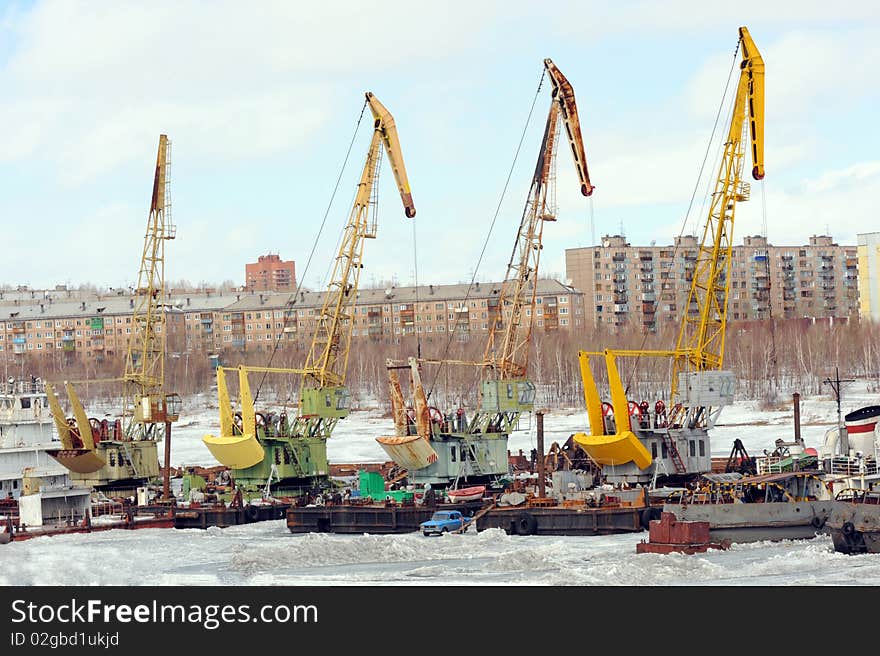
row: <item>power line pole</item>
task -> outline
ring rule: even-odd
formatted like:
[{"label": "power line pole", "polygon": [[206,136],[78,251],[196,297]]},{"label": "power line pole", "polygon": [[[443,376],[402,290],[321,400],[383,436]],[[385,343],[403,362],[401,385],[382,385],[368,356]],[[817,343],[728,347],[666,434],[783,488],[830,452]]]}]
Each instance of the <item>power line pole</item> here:
[{"label": "power line pole", "polygon": [[[829,385],[835,394],[837,409],[837,427],[841,438],[845,439],[845,434],[842,430],[841,411],[841,396],[840,398],[841,383],[847,383],[854,382],[854,379],[839,379],[839,369],[836,365],[835,370],[835,377],[833,380],[829,377],[824,380],[823,384]],[[848,442],[842,445],[844,454],[848,453]]]}]

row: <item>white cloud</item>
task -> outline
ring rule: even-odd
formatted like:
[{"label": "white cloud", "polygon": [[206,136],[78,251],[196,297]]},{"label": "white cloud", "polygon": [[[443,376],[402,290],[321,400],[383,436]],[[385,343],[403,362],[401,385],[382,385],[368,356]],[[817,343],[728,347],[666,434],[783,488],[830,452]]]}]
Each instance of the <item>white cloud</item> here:
[{"label": "white cloud", "polygon": [[[588,243],[592,209],[598,238],[623,218],[626,231],[667,243],[680,231],[733,54],[737,26],[745,19],[767,63],[767,216],[771,241],[803,240],[829,223],[839,241],[871,221],[878,180],[870,154],[829,153],[828,146],[857,131],[869,145],[875,130],[849,125],[851,104],[875,95],[873,65],[880,57],[871,29],[879,9],[865,2],[831,14],[825,2],[780,2],[707,8],[704,2],[683,0],[666,3],[560,3],[555,11],[527,2],[419,5],[410,2],[309,4],[264,1],[248,8],[230,1],[133,3],[40,2],[24,13],[7,9],[2,18],[15,46],[0,75],[8,102],[0,104],[0,122],[11,127],[0,156],[9,171],[28,170],[30,191],[39,186],[41,219],[48,227],[40,251],[69,253],[71,246],[59,233],[81,229],[87,240],[74,242],[79,253],[95,238],[113,243],[102,263],[70,269],[63,256],[48,255],[53,278],[100,281],[135,274],[158,133],[170,135],[182,175],[171,174],[176,213],[181,217],[180,239],[170,245],[169,277],[214,281],[243,278],[243,265],[265,249],[267,240],[302,270],[335,176],[335,155],[327,155],[327,144],[347,143],[354,96],[375,90],[397,118],[419,216],[419,281],[469,281],[496,206],[525,110],[516,87],[531,74],[508,63],[536,50],[559,59],[577,92],[591,176],[598,189],[590,201],[579,194],[566,145],[560,146],[558,168],[559,220],[546,228],[542,271],[564,271],[563,249]],[[545,86],[478,278],[499,279],[507,263],[535,156],[548,97]],[[402,216],[390,172],[385,168],[380,237],[367,245],[365,281],[395,274],[404,285],[412,276],[411,226]],[[643,72],[671,80],[633,91],[631,79],[616,76],[613,55],[592,77],[589,63],[576,57],[620,40],[634,52],[667,37],[671,48],[646,55]],[[307,282],[323,275],[345,215],[364,153],[356,146]],[[737,208],[736,236],[760,232],[763,216],[759,185],[753,188],[753,200]],[[699,228],[706,219],[701,197],[718,170],[714,145],[687,229]],[[290,198],[255,206],[263,180],[275,190],[282,184]],[[17,215],[30,210],[31,200],[13,192],[2,200]],[[5,262],[7,278],[31,266]],[[34,246],[18,236],[10,241],[26,252]],[[285,159],[283,175],[265,165]],[[123,194],[113,184],[130,184]]]},{"label": "white cloud", "polygon": [[17,21],[18,47],[0,75],[0,84],[16,101],[0,109],[0,122],[18,127],[2,158],[12,162],[38,152],[58,159],[61,180],[70,185],[86,183],[122,162],[139,159],[160,130],[188,143],[192,157],[222,158],[257,157],[292,148],[336,114],[340,90],[351,86],[349,79],[368,80],[390,68],[449,54],[473,42],[494,8],[490,2],[452,13],[439,6],[416,6],[402,2],[383,4],[380,17],[375,6],[365,2],[342,7],[332,3],[310,5],[306,12],[298,2],[262,2],[250,8],[230,1],[205,4],[192,2],[114,3],[105,4],[53,1],[40,3]]}]

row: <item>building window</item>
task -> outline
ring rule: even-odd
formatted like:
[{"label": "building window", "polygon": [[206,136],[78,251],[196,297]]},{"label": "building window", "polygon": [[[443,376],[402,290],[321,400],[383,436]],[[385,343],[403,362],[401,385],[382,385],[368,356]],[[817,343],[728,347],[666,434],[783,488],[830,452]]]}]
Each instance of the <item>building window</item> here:
[{"label": "building window", "polygon": [[696,447],[695,440],[689,440],[689,455],[693,457],[694,456],[696,455]]},{"label": "building window", "polygon": [[704,440],[699,440],[699,452],[700,456],[705,456],[705,445]]}]

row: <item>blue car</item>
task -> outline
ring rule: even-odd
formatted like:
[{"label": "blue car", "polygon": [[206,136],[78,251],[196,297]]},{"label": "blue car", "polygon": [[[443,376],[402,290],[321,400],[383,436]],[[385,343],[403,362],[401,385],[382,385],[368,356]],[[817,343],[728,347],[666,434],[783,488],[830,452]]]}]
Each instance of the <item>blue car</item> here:
[{"label": "blue car", "polygon": [[468,521],[460,511],[438,511],[433,514],[430,520],[420,523],[420,529],[425,537],[434,534],[438,535],[452,531],[460,530],[467,525]]}]

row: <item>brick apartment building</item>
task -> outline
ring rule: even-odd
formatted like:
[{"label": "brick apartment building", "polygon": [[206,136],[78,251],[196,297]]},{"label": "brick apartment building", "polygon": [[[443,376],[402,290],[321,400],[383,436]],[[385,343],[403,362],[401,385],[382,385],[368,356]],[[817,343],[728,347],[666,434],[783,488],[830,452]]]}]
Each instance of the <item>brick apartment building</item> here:
[{"label": "brick apartment building", "polygon": [[[828,236],[812,236],[804,246],[772,246],[762,236],[750,236],[733,248],[728,312],[731,320],[758,320],[772,318],[830,317],[847,319],[858,315],[858,260],[856,246],[839,246]],[[634,324],[648,330],[655,330],[665,322],[678,322],[687,299],[700,245],[694,236],[677,237],[669,246],[632,246],[622,235],[604,236],[600,246],[566,249],[566,271],[571,284],[585,294],[584,319],[591,325],[621,326]]]},{"label": "brick apartment building", "polygon": [[[299,294],[248,291],[232,292],[171,292],[167,307],[168,352],[213,353],[224,351],[271,351],[277,342],[309,346],[324,294],[304,291]],[[0,298],[0,361],[9,362],[24,354],[94,362],[125,354],[132,330],[133,296],[121,293],[67,293],[23,291]],[[359,290],[352,328],[352,339],[391,343],[403,336],[420,334],[426,341],[442,337],[445,341],[452,331],[455,339],[468,340],[471,335],[486,335],[491,318],[499,313],[499,283],[477,283],[468,291],[468,285],[432,285]],[[535,331],[542,332],[570,331],[584,323],[584,294],[555,280],[538,280]]]},{"label": "brick apartment building", "polygon": [[292,291],[296,288],[295,267],[295,261],[282,261],[277,253],[258,256],[258,262],[246,264],[245,286],[248,290],[261,291],[275,291],[279,292]]}]

